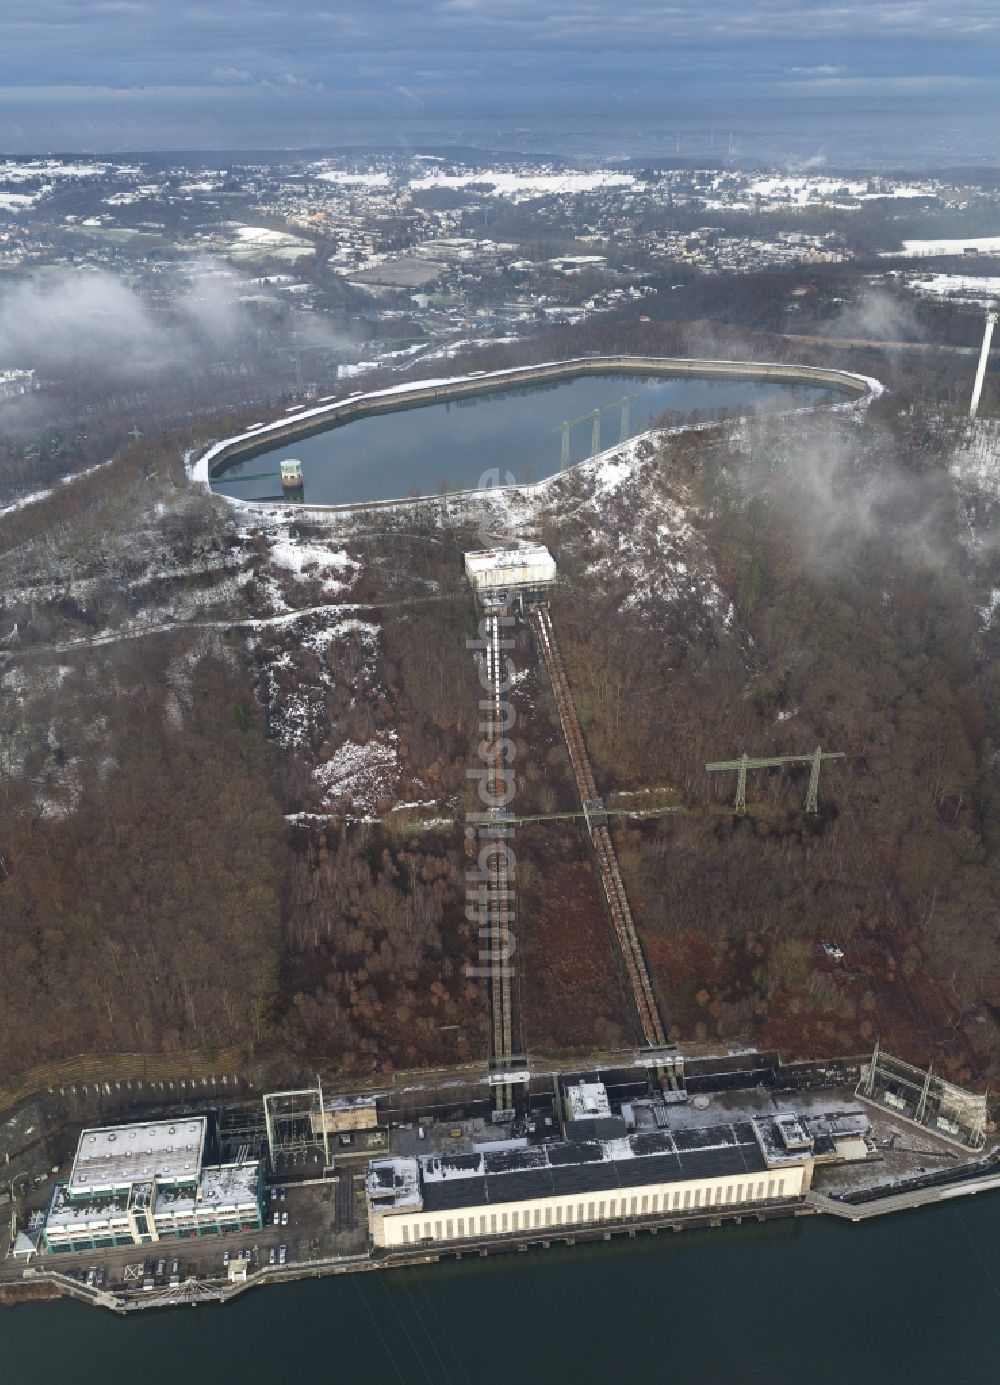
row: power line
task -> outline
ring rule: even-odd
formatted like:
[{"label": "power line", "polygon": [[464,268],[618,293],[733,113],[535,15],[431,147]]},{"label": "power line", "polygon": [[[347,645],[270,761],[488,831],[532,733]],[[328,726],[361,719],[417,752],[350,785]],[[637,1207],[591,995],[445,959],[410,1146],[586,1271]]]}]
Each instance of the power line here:
[{"label": "power line", "polygon": [[377,1278],[382,1288],[384,1294],[394,1312],[415,1359],[429,1385],[432,1385],[431,1378],[398,1308],[387,1287],[381,1274],[377,1274]]},{"label": "power line", "polygon": [[406,1385],[405,1379],[390,1348],[376,1316],[363,1291],[360,1275],[351,1276],[356,1284],[363,1302],[375,1327],[377,1333],[385,1349],[401,1385]]},{"label": "power line", "polygon": [[409,1300],[419,1322],[438,1360],[447,1385],[451,1385],[451,1377],[435,1341],[430,1332],[415,1300],[414,1296],[407,1283],[406,1284],[405,1274],[400,1276],[400,1283]]}]

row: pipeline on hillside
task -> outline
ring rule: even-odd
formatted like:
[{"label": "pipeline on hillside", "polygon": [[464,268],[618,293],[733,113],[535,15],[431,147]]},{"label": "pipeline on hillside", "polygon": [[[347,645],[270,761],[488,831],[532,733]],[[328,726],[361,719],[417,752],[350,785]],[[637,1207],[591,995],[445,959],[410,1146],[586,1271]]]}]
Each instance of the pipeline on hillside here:
[{"label": "pipeline on hillside", "polygon": [[547,607],[541,605],[533,613],[532,622],[550,681],[610,913],[613,928],[645,1042],[651,1047],[665,1047],[667,1038],[633,920],[607,822],[603,803],[598,793],[585,743]]}]

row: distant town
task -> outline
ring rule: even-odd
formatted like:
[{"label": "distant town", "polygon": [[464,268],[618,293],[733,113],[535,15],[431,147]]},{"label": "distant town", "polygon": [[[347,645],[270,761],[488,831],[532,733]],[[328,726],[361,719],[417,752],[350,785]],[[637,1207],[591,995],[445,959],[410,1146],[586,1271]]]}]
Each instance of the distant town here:
[{"label": "distant town", "polygon": [[[206,331],[222,300],[242,310],[256,337],[274,347],[290,390],[319,375],[344,378],[523,336],[541,327],[621,314],[672,292],[680,296],[705,279],[840,265],[877,256],[973,255],[994,250],[1000,239],[974,234],[1000,201],[997,187],[933,177],[842,176],[730,168],[614,167],[582,170],[567,166],[418,154],[360,159],[271,157],[264,161],[6,159],[0,163],[0,275],[7,285],[62,269],[103,271],[118,277],[154,312],[167,314],[178,300],[204,309]],[[874,277],[900,280],[925,297],[965,298],[983,291],[960,277],[926,275],[916,264]],[[0,360],[0,399],[46,387],[45,369],[23,360]],[[939,237],[907,235],[907,227],[919,219],[953,232]],[[215,360],[212,372],[222,381],[250,370]]]}]

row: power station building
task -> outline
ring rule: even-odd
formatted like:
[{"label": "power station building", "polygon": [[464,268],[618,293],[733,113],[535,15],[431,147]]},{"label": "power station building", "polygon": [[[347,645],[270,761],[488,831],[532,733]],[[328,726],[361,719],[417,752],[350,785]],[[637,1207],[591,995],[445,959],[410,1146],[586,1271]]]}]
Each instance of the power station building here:
[{"label": "power station building", "polygon": [[42,1242],[48,1251],[69,1251],[151,1244],[166,1238],[217,1235],[224,1231],[257,1228],[263,1225],[263,1164],[259,1161],[207,1166],[203,1162],[208,1125],[205,1116],[186,1116],[164,1121],[83,1130],[69,1179],[54,1186],[42,1230]]},{"label": "power station building", "polygon": [[508,604],[515,596],[531,599],[554,585],[557,577],[556,563],[548,549],[541,545],[524,545],[518,548],[506,549],[476,550],[465,553],[464,562],[466,576],[482,605]]},{"label": "power station building", "polygon": [[372,1160],[366,1181],[370,1238],[375,1246],[391,1250],[494,1238],[567,1233],[582,1228],[734,1211],[801,1202],[810,1188],[815,1164],[867,1158],[868,1121],[862,1108],[799,1115],[795,1110],[699,1127],[674,1118],[629,1132],[624,1118],[611,1115],[600,1091],[586,1090],[570,1124],[574,1134],[590,1125],[596,1137],[532,1144],[526,1139],[484,1143],[467,1153],[443,1153]]}]

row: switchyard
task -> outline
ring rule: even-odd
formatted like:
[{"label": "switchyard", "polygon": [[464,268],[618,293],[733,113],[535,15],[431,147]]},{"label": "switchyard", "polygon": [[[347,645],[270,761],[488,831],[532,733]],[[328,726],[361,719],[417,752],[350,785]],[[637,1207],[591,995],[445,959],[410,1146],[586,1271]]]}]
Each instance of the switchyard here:
[{"label": "switchyard", "polygon": [[857,1095],[872,1106],[923,1129],[965,1150],[980,1150],[986,1142],[987,1096],[973,1093],[935,1074],[932,1068],[920,1069],[888,1054],[877,1043],[870,1060],[864,1067],[857,1089]]}]

